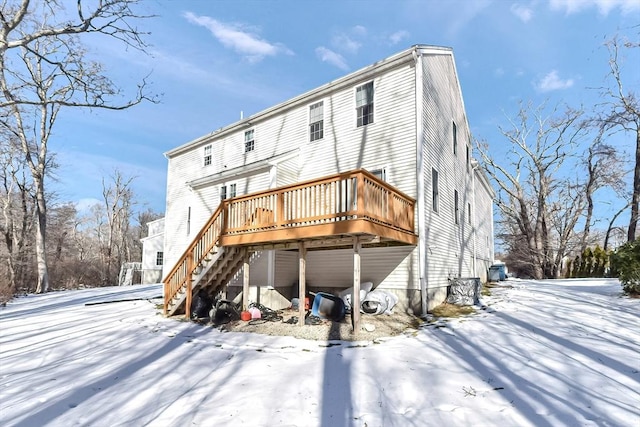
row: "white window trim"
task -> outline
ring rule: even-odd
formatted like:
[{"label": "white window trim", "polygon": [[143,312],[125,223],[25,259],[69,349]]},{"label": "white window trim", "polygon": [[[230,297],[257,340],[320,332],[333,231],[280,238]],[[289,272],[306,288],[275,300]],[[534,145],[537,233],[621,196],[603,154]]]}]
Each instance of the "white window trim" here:
[{"label": "white window trim", "polygon": [[[377,102],[376,89],[375,79],[360,83],[354,86],[352,91],[353,113],[353,121],[355,129],[364,128],[368,126],[375,125],[376,121],[376,113],[377,109],[376,106]],[[357,89],[368,84],[371,83],[373,88],[373,110],[374,108],[373,117],[373,121],[365,125],[358,126],[358,117],[357,94]]]},{"label": "white window trim", "polygon": [[[244,154],[248,154],[254,152],[255,152],[256,138],[256,133],[255,128],[251,128],[253,129],[248,129],[243,132],[243,152]],[[248,132],[252,132],[253,137],[251,141],[252,141],[252,148],[251,150],[247,150],[247,142],[248,142],[246,138]]]},{"label": "white window trim", "polygon": [[[432,167],[431,182],[431,202],[432,212],[439,214],[440,210],[440,199],[439,176],[439,171]],[[434,172],[437,179],[436,185],[434,185]]]},{"label": "white window trim", "polygon": [[377,173],[380,172],[380,174],[379,178],[387,183],[388,181],[387,167],[386,166],[382,166],[380,167],[379,167],[367,169],[371,174],[378,176]]},{"label": "white window trim", "polygon": [[[203,166],[210,166],[212,163],[212,144],[209,144],[204,146],[203,153]],[[208,155],[207,153],[208,150]],[[208,163],[207,161],[208,158]]]},{"label": "white window trim", "polygon": [[[325,108],[325,100],[321,99],[307,105],[307,121],[308,139],[308,143],[315,143],[316,141],[320,141],[324,139],[325,126],[324,126],[326,119]],[[322,102],[322,118],[321,120],[323,125],[322,132],[322,137],[316,139],[311,141],[311,127],[312,123],[317,123],[315,122],[311,122],[311,107]]]}]

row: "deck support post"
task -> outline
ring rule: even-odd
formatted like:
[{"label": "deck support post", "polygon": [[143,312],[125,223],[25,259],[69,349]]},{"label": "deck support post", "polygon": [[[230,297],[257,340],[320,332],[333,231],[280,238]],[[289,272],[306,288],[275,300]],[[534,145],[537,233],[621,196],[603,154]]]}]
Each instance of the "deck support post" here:
[{"label": "deck support post", "polygon": [[361,261],[360,257],[361,247],[361,243],[358,236],[353,237],[353,288],[351,310],[353,332],[356,336],[360,330],[360,307],[361,303],[360,299],[361,271]]},{"label": "deck support post", "polygon": [[305,323],[306,309],[305,305],[306,295],[306,284],[305,280],[306,274],[306,249],[305,245],[302,240],[298,245],[299,273],[299,289],[298,296],[299,294],[298,312],[298,325],[302,327]]},{"label": "deck support post", "polygon": [[243,249],[243,279],[242,302],[242,310],[248,310],[249,300],[249,256],[250,252],[246,249]]}]

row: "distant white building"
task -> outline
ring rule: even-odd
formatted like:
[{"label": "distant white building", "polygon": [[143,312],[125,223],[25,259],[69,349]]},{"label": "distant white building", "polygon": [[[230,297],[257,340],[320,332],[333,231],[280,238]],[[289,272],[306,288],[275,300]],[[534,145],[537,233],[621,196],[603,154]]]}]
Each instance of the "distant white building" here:
[{"label": "distant white building", "polygon": [[164,252],[163,247],[164,243],[165,223],[165,218],[161,218],[147,223],[148,231],[148,236],[141,239],[143,247],[142,252],[142,284],[160,283],[162,279],[162,271],[164,263]]}]

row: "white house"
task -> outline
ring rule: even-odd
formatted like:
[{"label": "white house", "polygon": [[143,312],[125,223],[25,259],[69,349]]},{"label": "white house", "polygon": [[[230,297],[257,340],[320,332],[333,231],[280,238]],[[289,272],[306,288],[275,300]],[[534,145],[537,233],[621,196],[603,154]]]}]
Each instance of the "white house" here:
[{"label": "white house", "polygon": [[147,223],[148,235],[141,239],[142,245],[142,284],[160,283],[162,280],[162,273],[164,262],[164,252],[163,247],[164,243],[165,223],[165,219],[161,218]]},{"label": "white house", "polygon": [[[164,246],[165,308],[169,314],[189,307],[190,295],[199,286],[225,290],[230,298],[242,293],[245,302],[250,299],[277,305],[279,301],[310,289],[337,292],[362,281],[398,295],[401,305],[423,314],[445,300],[450,278],[479,277],[484,280],[493,257],[492,189],[472,155],[471,137],[452,49],[420,44],[164,153],[168,160]],[[353,221],[348,228],[341,220]]]}]

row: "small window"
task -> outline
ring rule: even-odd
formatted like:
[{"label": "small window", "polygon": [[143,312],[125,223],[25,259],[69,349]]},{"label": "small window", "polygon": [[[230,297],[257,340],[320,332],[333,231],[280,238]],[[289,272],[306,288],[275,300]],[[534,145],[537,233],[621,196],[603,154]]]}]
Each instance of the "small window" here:
[{"label": "small window", "polygon": [[472,222],[471,208],[471,204],[469,203],[468,202],[467,209],[467,216],[468,224],[471,224]]},{"label": "small window", "polygon": [[459,198],[458,191],[456,190],[454,190],[454,218],[455,224],[459,224]]},{"label": "small window", "polygon": [[229,197],[231,198],[236,197],[236,184],[232,184],[228,187],[230,187],[229,192]]},{"label": "small window", "polygon": [[452,127],[453,147],[453,151],[454,155],[457,155],[457,127],[455,122],[452,122]]},{"label": "small window", "polygon": [[221,186],[220,189],[220,199],[221,201],[226,199],[227,197],[227,187],[225,186]]},{"label": "small window", "polygon": [[156,254],[156,266],[162,266],[163,264],[163,253],[162,251],[158,251]]},{"label": "small window", "polygon": [[466,145],[466,163],[467,169],[469,169],[471,157],[470,154],[470,146],[468,145]]},{"label": "small window", "polygon": [[249,152],[254,151],[255,146],[254,143],[254,131],[253,129],[251,130],[245,131],[245,136],[244,140],[245,142],[245,153]]},{"label": "small window", "polygon": [[310,106],[309,113],[309,119],[310,141],[312,142],[323,138],[323,100]]},{"label": "small window", "polygon": [[434,169],[432,169],[432,207],[434,212],[438,212],[439,197],[438,178],[438,172]]},{"label": "small window", "polygon": [[356,99],[357,121],[357,127],[364,126],[373,123],[374,105],[374,93],[373,82],[370,82],[356,88]]},{"label": "small window", "polygon": [[188,207],[187,218],[187,237],[190,233],[191,219],[191,207]]},{"label": "small window", "polygon": [[383,181],[386,181],[386,172],[384,168],[379,168],[381,169],[376,169],[369,172],[378,178]]},{"label": "small window", "polygon": [[204,147],[204,166],[206,166],[211,165],[212,161],[212,145],[208,145]]}]

